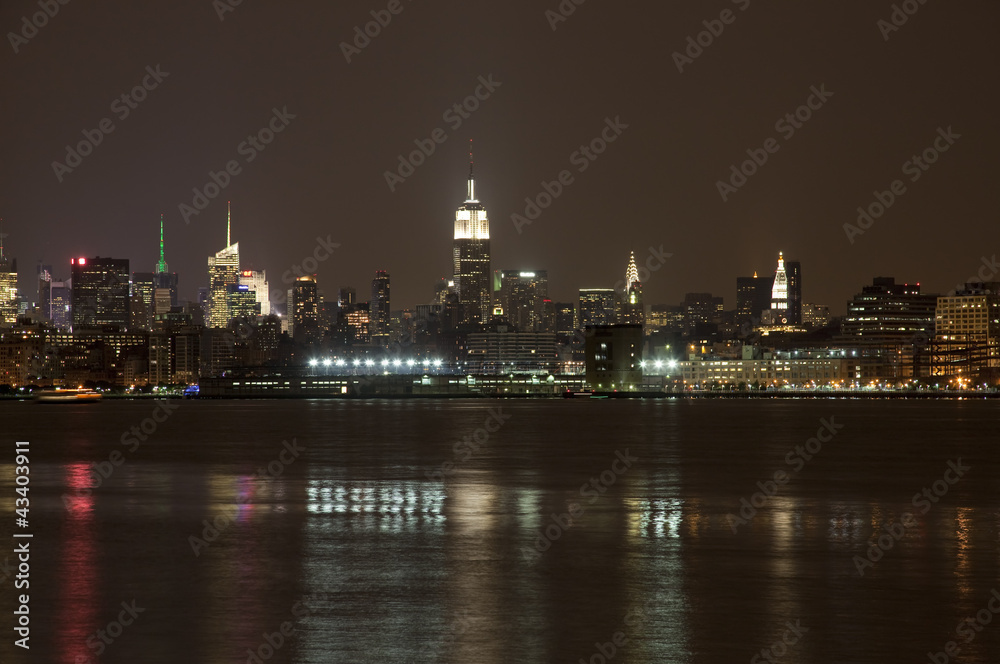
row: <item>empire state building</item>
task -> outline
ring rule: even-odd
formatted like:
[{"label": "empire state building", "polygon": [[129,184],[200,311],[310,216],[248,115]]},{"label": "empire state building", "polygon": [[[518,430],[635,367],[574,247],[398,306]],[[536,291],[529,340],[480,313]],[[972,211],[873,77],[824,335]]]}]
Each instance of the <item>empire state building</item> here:
[{"label": "empire state building", "polygon": [[479,324],[488,322],[491,311],[491,284],[489,224],[486,210],[476,197],[472,155],[470,147],[470,169],[468,183],[467,200],[456,212],[454,231],[453,258],[454,262],[454,280],[459,300],[462,323]]}]

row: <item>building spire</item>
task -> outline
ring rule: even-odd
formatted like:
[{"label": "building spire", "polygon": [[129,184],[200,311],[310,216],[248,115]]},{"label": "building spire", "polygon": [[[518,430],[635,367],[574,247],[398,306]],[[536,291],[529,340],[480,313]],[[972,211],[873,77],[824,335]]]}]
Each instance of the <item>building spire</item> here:
[{"label": "building spire", "polygon": [[467,201],[476,201],[475,194],[474,167],[473,146],[473,142],[470,138],[469,145],[469,166],[470,168],[469,173],[468,188]]},{"label": "building spire", "polygon": [[164,231],[164,216],[161,212],[160,227],[159,258],[157,265],[157,273],[164,273],[168,272],[168,267],[165,258]]},{"label": "building spire", "polygon": [[628,293],[634,283],[639,283],[638,272],[636,262],[635,263],[634,250],[630,254],[630,259],[626,273],[626,281],[625,292]]},{"label": "building spire", "polygon": [[231,246],[231,201],[227,201],[227,238],[226,247]]},{"label": "building spire", "polygon": [[0,218],[0,260],[4,259],[3,258],[3,241],[4,237],[3,230],[3,220],[4,219]]}]

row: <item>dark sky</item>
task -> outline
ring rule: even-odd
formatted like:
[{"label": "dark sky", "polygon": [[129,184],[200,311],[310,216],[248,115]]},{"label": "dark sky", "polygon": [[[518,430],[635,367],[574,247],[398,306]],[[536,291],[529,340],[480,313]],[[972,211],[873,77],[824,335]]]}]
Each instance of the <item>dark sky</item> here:
[{"label": "dark sky", "polygon": [[[167,213],[167,259],[187,299],[206,283],[206,257],[224,246],[226,199],[233,200],[234,233],[246,265],[267,269],[272,288],[326,236],[342,246],[317,271],[327,295],[346,284],[366,293],[376,268],[392,274],[393,309],[428,301],[436,278],[448,274],[454,209],[464,200],[468,139],[474,139],[479,196],[490,212],[494,268],[547,268],[553,300],[572,299],[579,287],[609,287],[622,278],[630,249],[643,262],[651,245],[674,255],[646,281],[646,303],[677,303],[687,291],[712,291],[734,307],[736,276],[773,272],[778,249],[803,262],[805,301],[830,304],[834,312],[875,275],[920,282],[930,291],[947,291],[998,252],[996,183],[998,176],[997,75],[1000,4],[992,0],[929,0],[886,40],[876,23],[893,13],[890,1],[585,2],[554,31],[544,13],[559,1],[403,1],[402,10],[348,65],[339,45],[388,2],[244,1],[221,21],[211,0],[70,1],[15,54],[8,33],[23,30],[22,19],[39,11],[37,0],[4,0],[0,5],[0,119],[0,215],[5,219],[6,253],[19,259],[22,287],[34,300],[33,269],[38,259],[56,265],[56,277],[67,277],[70,256],[128,257],[137,272],[154,269],[159,214]],[[185,226],[178,207],[234,158],[243,170],[209,206]],[[448,139],[392,194],[383,173],[440,126]],[[725,203],[715,184],[771,136],[781,148]],[[510,218],[565,168],[575,179],[541,216],[518,235]],[[898,178],[907,190],[876,223],[850,243],[843,227]],[[116,128],[60,183],[51,164],[107,117]],[[582,174],[570,155],[600,134],[607,118],[619,116],[629,128]],[[728,8],[736,19],[680,73],[671,56]],[[475,92],[478,77],[492,75],[501,85],[456,131],[441,117],[449,107]],[[940,126],[962,136],[914,183],[902,171],[904,162],[933,144]],[[250,164],[238,144],[268,124],[275,106],[297,116]],[[787,140],[774,124],[822,85],[834,94]],[[111,105],[157,65],[169,75],[123,120]]]}]

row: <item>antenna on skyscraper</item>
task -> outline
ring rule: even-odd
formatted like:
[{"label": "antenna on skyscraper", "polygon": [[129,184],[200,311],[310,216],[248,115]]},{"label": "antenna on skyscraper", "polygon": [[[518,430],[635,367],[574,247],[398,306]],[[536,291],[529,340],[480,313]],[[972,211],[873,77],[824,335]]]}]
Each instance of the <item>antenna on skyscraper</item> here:
[{"label": "antenna on skyscraper", "polygon": [[231,201],[227,201],[227,240],[226,247],[228,248],[231,244]]}]

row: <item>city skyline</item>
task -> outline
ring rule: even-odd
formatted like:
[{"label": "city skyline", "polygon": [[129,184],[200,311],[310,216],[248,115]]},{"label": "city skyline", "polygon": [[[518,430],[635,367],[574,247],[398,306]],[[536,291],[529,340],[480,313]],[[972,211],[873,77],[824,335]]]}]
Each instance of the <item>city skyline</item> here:
[{"label": "city skyline", "polygon": [[[863,2],[827,7],[773,7],[754,3],[683,71],[659,52],[680,53],[717,11],[700,5],[650,7],[651,20],[637,20],[628,10],[582,7],[554,28],[537,4],[518,0],[491,16],[477,6],[408,7],[371,45],[347,61],[339,45],[368,14],[357,7],[315,5],[307,23],[277,7],[244,6],[220,19],[212,8],[134,6],[104,17],[66,6],[39,34],[0,61],[0,74],[27,93],[5,99],[8,114],[23,121],[5,143],[7,158],[0,168],[0,208],[7,250],[28,271],[39,261],[58,266],[77,256],[128,256],[138,271],[154,271],[157,216],[165,212],[170,269],[193,276],[215,248],[226,201],[233,200],[243,254],[274,278],[309,255],[316,237],[330,237],[342,250],[317,270],[321,284],[365,286],[376,268],[400,275],[393,297],[400,303],[421,303],[437,278],[451,274],[447,220],[461,194],[462,160],[469,138],[475,138],[480,196],[490,204],[492,259],[507,268],[545,267],[553,300],[569,300],[576,288],[615,283],[621,276],[616,256],[662,246],[674,256],[643,288],[646,302],[679,302],[687,291],[721,293],[732,308],[731,277],[769,269],[776,248],[808,265],[807,297],[842,314],[851,295],[874,276],[894,276],[945,293],[994,255],[990,233],[999,208],[986,187],[1000,135],[984,98],[985,64],[998,58],[979,7],[929,8],[887,39],[877,26],[888,10]],[[732,174],[773,135],[781,148],[723,202],[717,182],[742,179]],[[52,171],[107,116],[115,127],[69,174]],[[809,103],[813,87],[833,95],[789,139],[784,116]],[[448,35],[463,59],[427,54],[419,66],[406,54],[423,51],[427,35]],[[546,193],[543,183],[563,190],[529,225],[517,228],[510,218]],[[610,130],[608,121],[628,126],[593,160],[579,154]],[[858,225],[858,208],[878,210],[877,194],[892,205],[850,238],[844,224]],[[95,69],[108,31],[111,45],[130,56]],[[287,35],[262,49],[235,36],[258,32]],[[25,10],[14,3],[0,8],[0,24],[19,26]],[[937,242],[944,220],[963,224],[965,235]],[[117,99],[138,84],[143,100],[130,109]],[[922,154],[936,143],[949,148],[931,166]],[[215,182],[229,182],[213,199],[193,200]],[[182,299],[195,298],[195,281],[181,280]],[[384,173],[411,173],[389,190]],[[651,78],[636,62],[660,62]],[[266,146],[257,135],[281,127]],[[511,35],[523,39],[524,49],[509,49]],[[907,189],[901,196],[890,191],[895,178]],[[337,89],[357,91],[347,105]],[[949,147],[938,131],[960,136]],[[414,257],[416,243],[435,249]],[[588,45],[610,39],[599,54]],[[491,30],[466,30],[485,21]],[[839,52],[835,67],[824,54]],[[550,61],[559,73],[536,66]],[[573,182],[558,183],[564,169]]]}]

